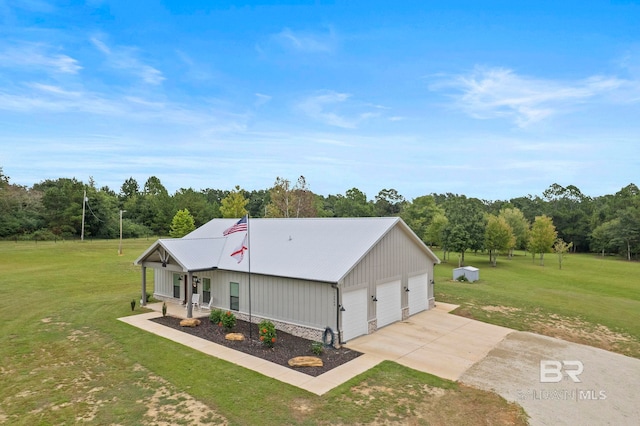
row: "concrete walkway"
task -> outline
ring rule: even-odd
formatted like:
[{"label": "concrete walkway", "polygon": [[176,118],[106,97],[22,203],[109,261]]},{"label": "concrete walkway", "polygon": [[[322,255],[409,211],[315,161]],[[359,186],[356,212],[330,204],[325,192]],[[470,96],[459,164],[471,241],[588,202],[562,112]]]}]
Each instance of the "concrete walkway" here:
[{"label": "concrete walkway", "polygon": [[[356,338],[344,346],[363,353],[357,358],[317,377],[311,376],[185,333],[161,325],[148,320],[161,316],[160,310],[162,305],[158,303],[146,306],[156,312],[120,318],[121,321],[216,357],[252,370],[319,395],[323,394],[373,367],[384,360],[391,360],[412,368],[456,381],[468,368],[481,359],[512,330],[448,314],[456,305],[438,303],[435,309],[417,314],[405,321],[389,325],[373,334]],[[168,315],[186,318],[186,310],[183,305],[167,304]],[[193,317],[208,316],[208,310],[193,310]]]},{"label": "concrete walkway", "polygon": [[255,371],[264,375],[306,390],[317,395],[322,395],[353,377],[368,370],[382,361],[380,358],[365,354],[343,365],[316,377],[311,376],[239,351],[234,350],[198,337],[167,327],[149,320],[162,316],[157,311],[143,314],[120,318],[119,320],[131,325],[215,357]]}]

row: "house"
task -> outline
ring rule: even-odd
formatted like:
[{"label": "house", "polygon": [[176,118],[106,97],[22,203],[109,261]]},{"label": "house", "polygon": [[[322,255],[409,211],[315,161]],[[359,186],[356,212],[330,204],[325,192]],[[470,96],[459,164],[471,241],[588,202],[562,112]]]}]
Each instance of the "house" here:
[{"label": "house", "polygon": [[[134,263],[142,267],[142,298],[146,302],[146,268],[154,270],[154,298],[184,304],[195,294],[201,305],[234,311],[238,318],[258,322],[262,319],[269,319],[281,330],[313,340],[327,339],[327,335],[342,343],[418,313],[434,306],[433,279],[434,265],[441,261],[399,217],[376,218],[249,219],[248,230],[223,236],[224,231],[236,223],[234,219],[214,219],[181,239],[160,239],[150,246]],[[242,258],[230,255],[243,245],[248,248]],[[192,312],[188,302],[188,317]]]},{"label": "house", "polygon": [[479,269],[471,266],[464,266],[466,267],[461,267],[453,269],[453,280],[457,280],[461,277],[465,277],[469,282],[474,282],[479,280]]}]

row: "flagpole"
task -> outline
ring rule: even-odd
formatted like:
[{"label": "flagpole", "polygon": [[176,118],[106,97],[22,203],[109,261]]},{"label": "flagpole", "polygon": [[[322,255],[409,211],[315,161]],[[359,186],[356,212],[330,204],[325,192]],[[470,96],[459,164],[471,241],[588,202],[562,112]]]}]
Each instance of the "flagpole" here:
[{"label": "flagpole", "polygon": [[249,336],[252,341],[252,331],[253,327],[252,320],[251,292],[251,253],[252,247],[251,249],[250,234],[250,226],[249,213],[247,213],[247,243],[248,251],[247,249],[248,259],[248,288],[249,296],[248,294],[249,308],[249,325],[250,329],[249,332],[250,336]]}]

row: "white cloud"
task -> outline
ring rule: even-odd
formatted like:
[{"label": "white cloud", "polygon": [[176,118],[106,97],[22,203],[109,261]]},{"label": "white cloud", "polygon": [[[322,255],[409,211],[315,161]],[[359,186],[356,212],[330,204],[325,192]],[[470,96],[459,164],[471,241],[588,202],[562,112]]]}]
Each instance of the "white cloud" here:
[{"label": "white cloud", "polygon": [[51,48],[45,44],[29,43],[20,43],[17,45],[8,47],[0,51],[0,67],[11,68],[15,67],[20,68],[39,68],[51,71],[55,73],[76,74],[82,69],[77,60],[67,55],[49,52]]},{"label": "white cloud", "polygon": [[265,104],[269,102],[272,98],[272,96],[267,95],[260,93],[255,93],[256,99],[254,103],[255,106],[260,106]]},{"label": "white cloud", "polygon": [[334,32],[331,29],[326,33],[295,32],[288,28],[286,28],[272,37],[280,44],[296,51],[312,53],[321,52],[331,52],[335,49],[336,39]]},{"label": "white cloud", "polygon": [[36,82],[31,82],[11,91],[0,89],[0,110],[33,114],[41,112],[51,112],[71,114],[76,113],[83,113],[100,116],[111,117],[138,122],[158,121],[180,125],[193,126],[196,131],[208,134],[242,131],[245,127],[246,116],[223,110],[215,109],[209,105],[187,106],[181,104],[116,93],[108,94],[81,89],[69,90],[61,86]]},{"label": "white cloud", "polygon": [[115,69],[125,70],[142,79],[145,83],[153,85],[160,85],[165,79],[161,71],[140,61],[136,56],[136,49],[128,47],[118,47],[114,49],[98,38],[92,37],[90,40],[98,50],[102,52],[107,57],[109,65]]},{"label": "white cloud", "polygon": [[335,92],[336,91],[326,91],[309,97],[298,103],[297,108],[309,117],[315,120],[331,126],[351,129],[357,128],[359,124],[371,118],[378,117],[381,113],[369,111],[360,112],[353,109],[372,108],[366,104],[355,102],[350,102],[351,94]]},{"label": "white cloud", "polygon": [[350,120],[331,111],[327,111],[327,107],[332,106],[336,104],[344,102],[352,95],[330,91],[326,93],[309,97],[298,104],[298,108],[308,116],[315,120],[320,121],[328,125],[346,128],[355,128],[357,123],[353,120]]},{"label": "white cloud", "polygon": [[71,98],[77,98],[81,96],[81,93],[76,91],[72,92],[64,89],[58,86],[49,85],[40,83],[27,83],[27,86],[31,87],[40,91],[55,95]]},{"label": "white cloud", "polygon": [[106,55],[110,55],[111,54],[111,50],[105,43],[98,39],[94,37],[93,36],[90,40],[96,47],[99,50]]},{"label": "white cloud", "polygon": [[219,79],[219,75],[207,65],[204,64],[200,61],[195,60],[185,52],[181,50],[176,50],[176,55],[182,62],[186,68],[186,72],[184,72],[184,76],[191,80],[198,82],[204,82],[213,80],[217,77]]},{"label": "white cloud", "polygon": [[59,112],[84,112],[102,115],[118,115],[126,113],[123,105],[95,94],[81,91],[70,91],[58,86],[36,83],[25,83],[26,90],[11,92],[0,91],[0,110],[31,113],[42,111]]},{"label": "white cloud", "polygon": [[637,88],[639,84],[614,77],[594,76],[582,80],[566,82],[517,75],[513,70],[502,68],[478,68],[466,75],[458,75],[431,85],[431,90],[452,89],[456,106],[475,118],[483,119],[500,118],[507,118],[515,121],[518,126],[523,127],[560,113],[594,98],[619,94],[623,88]]}]

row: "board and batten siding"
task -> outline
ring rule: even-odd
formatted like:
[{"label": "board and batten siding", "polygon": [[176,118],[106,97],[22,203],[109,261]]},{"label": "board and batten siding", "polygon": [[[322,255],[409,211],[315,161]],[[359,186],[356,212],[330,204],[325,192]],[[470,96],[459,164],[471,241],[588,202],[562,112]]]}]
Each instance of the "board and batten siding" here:
[{"label": "board and batten siding", "polygon": [[[410,236],[400,226],[395,226],[381,239],[345,277],[342,283],[343,291],[346,292],[367,282],[370,295],[374,295],[378,284],[399,279],[401,280],[401,288],[408,285],[408,277],[420,273],[427,273],[429,277],[433,277],[433,268],[434,260],[422,250]],[[402,307],[408,306],[408,295],[402,294]],[[375,318],[375,312],[372,308],[369,313],[369,319]]]},{"label": "board and batten siding", "polygon": [[[335,327],[337,303],[336,298],[336,290],[332,288],[330,284],[311,281],[269,276],[252,276],[252,313],[259,316],[313,328],[323,329],[328,326]],[[241,285],[249,287],[245,279]]]},{"label": "board and batten siding", "polygon": [[[328,283],[252,274],[251,279],[251,307],[252,315],[308,327],[323,329],[328,326],[336,329],[336,290]],[[230,309],[230,283],[235,282],[239,284],[239,312],[249,314],[249,275],[242,272],[215,270],[195,273],[198,278],[211,278],[211,286],[212,308],[225,309]],[[155,269],[155,293],[160,296],[173,298],[173,272]],[[198,294],[202,289],[202,283],[199,283]],[[183,298],[183,288],[181,284],[181,298]]]},{"label": "board and batten siding", "polygon": [[[175,272],[165,270],[157,269],[153,269],[154,273],[154,294],[164,297],[173,298],[173,276]],[[181,296],[183,291],[181,288]]]}]

